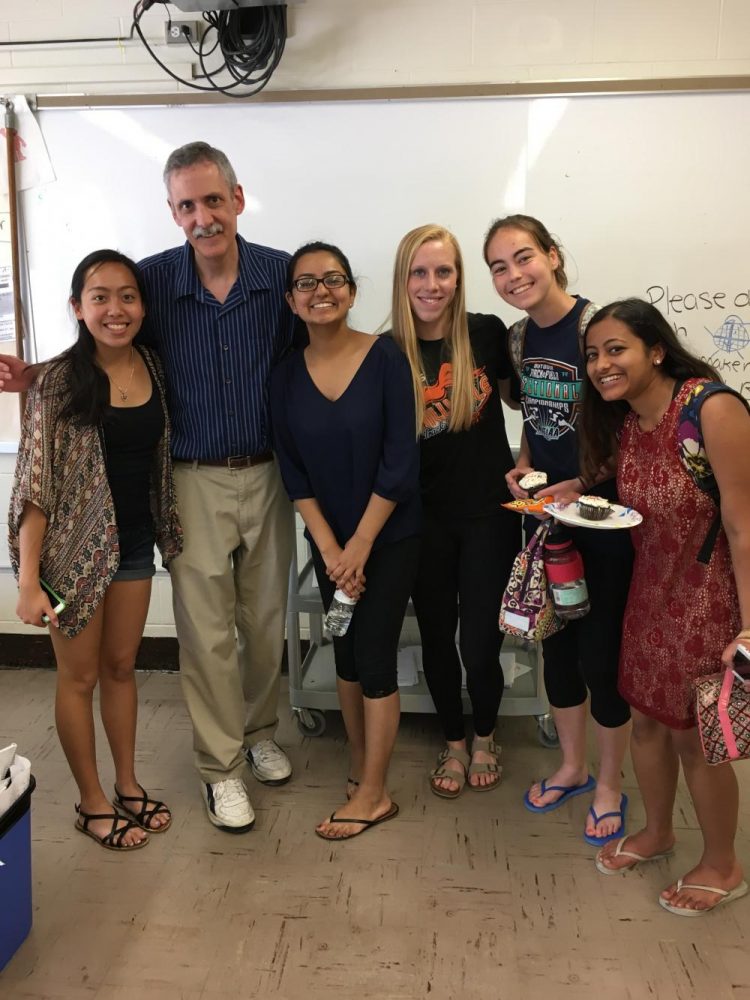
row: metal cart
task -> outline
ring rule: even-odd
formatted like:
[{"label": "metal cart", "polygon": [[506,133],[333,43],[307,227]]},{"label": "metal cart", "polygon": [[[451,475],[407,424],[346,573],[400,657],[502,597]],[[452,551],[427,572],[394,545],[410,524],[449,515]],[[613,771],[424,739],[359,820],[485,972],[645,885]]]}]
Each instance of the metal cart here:
[{"label": "metal cart", "polygon": [[[300,570],[295,548],[290,574],[287,620],[287,635],[290,703],[301,732],[309,736],[321,736],[326,728],[325,711],[339,709],[335,678],[333,643],[323,635],[323,608],[319,592],[314,580],[313,564],[307,547],[308,557]],[[543,685],[541,645],[534,643],[525,643],[506,636],[502,651],[532,669],[517,678],[512,687],[505,691],[500,708],[500,716],[530,715],[536,717],[538,741],[545,747],[558,747],[558,738]],[[399,688],[402,712],[433,713],[434,707],[423,674],[416,685]],[[306,656],[302,659],[299,615],[304,613],[309,615],[310,646]],[[415,616],[410,601],[401,638],[407,635],[410,643],[419,640],[415,622],[410,629],[409,620]],[[463,697],[465,711],[471,711],[468,696],[464,690]]]}]

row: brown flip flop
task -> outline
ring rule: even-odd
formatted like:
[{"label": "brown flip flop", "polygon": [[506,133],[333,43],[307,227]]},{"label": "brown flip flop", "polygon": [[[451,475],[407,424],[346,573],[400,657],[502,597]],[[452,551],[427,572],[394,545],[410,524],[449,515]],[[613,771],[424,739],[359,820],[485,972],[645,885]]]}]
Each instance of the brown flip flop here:
[{"label": "brown flip flop", "polygon": [[372,820],[365,820],[361,819],[337,817],[333,812],[327,821],[331,823],[352,824],[361,824],[363,828],[355,833],[347,834],[343,836],[334,836],[315,830],[316,835],[327,841],[341,841],[357,837],[371,828],[377,825],[393,818],[399,813],[399,807],[394,801],[387,812],[380,816]]}]

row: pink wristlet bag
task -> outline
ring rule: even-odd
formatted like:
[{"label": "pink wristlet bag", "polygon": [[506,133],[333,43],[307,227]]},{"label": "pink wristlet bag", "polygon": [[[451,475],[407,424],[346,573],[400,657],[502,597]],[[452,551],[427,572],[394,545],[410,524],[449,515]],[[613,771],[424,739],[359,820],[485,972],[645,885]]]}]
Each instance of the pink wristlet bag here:
[{"label": "pink wristlet bag", "polygon": [[723,672],[696,679],[696,717],[704,756],[708,764],[714,765],[741,759],[750,759],[750,692],[745,691],[743,685],[730,667]]}]

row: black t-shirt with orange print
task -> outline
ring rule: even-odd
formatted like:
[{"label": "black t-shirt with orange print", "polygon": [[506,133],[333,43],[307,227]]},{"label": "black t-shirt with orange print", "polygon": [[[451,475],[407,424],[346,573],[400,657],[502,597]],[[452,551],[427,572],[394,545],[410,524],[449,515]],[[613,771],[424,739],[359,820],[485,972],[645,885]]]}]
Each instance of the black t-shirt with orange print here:
[{"label": "black t-shirt with orange print", "polygon": [[424,429],[420,439],[421,455],[421,489],[425,512],[460,517],[483,516],[500,510],[499,505],[510,498],[505,481],[505,474],[514,464],[506,433],[504,416],[497,382],[512,375],[512,367],[508,353],[506,326],[494,315],[468,314],[469,335],[476,366],[474,374],[474,414],[472,426],[466,431],[448,432],[448,423],[451,403],[452,371],[442,341],[419,341],[426,376]]}]

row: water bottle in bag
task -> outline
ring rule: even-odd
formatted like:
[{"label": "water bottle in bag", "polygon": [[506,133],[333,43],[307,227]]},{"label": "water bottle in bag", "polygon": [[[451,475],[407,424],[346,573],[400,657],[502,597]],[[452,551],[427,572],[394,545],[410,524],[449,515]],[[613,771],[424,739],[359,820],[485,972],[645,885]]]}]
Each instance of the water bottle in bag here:
[{"label": "water bottle in bag", "polygon": [[544,543],[544,566],[556,613],[560,618],[570,620],[583,617],[590,611],[590,604],[588,591],[584,575],[583,561],[570,536],[558,522],[554,522],[547,534]]}]

